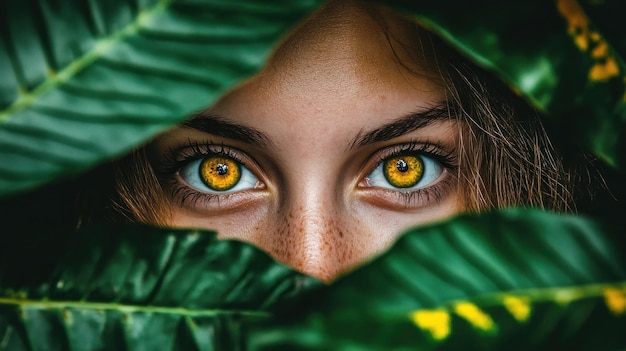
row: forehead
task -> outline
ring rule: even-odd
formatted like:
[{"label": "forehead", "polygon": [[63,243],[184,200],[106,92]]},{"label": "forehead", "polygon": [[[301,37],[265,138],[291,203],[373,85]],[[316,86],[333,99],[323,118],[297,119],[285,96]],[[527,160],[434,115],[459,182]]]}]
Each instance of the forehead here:
[{"label": "forehead", "polygon": [[398,14],[388,9],[358,2],[346,1],[336,1],[329,4],[306,21],[282,42],[272,57],[266,71],[271,71],[292,66],[300,67],[304,63],[330,63],[337,64],[343,61],[346,65],[356,65],[370,68],[395,62],[399,59],[413,62],[412,57],[415,52],[414,47],[417,32],[412,22]]},{"label": "forehead", "polygon": [[[324,79],[330,76],[335,76],[334,82],[347,82],[355,79],[359,82],[371,82],[382,84],[389,80],[401,76],[408,76],[410,72],[418,72],[431,80],[435,80],[421,54],[419,46],[421,44],[415,24],[402,16],[388,9],[361,2],[345,1],[334,1],[323,8],[298,28],[278,47],[261,76],[275,77],[289,84],[299,83],[306,84],[316,83],[325,88],[329,88],[328,84],[324,85]],[[299,82],[294,79],[304,80]]]},{"label": "forehead", "polygon": [[416,110],[441,101],[444,94],[442,82],[433,74],[420,49],[419,28],[412,22],[391,10],[356,1],[332,1],[297,28],[278,47],[263,70],[256,76],[227,95],[214,107],[214,111],[235,119],[245,115],[251,125],[265,130],[279,121],[297,122],[302,120],[327,122],[339,120],[347,126],[372,127]]}]

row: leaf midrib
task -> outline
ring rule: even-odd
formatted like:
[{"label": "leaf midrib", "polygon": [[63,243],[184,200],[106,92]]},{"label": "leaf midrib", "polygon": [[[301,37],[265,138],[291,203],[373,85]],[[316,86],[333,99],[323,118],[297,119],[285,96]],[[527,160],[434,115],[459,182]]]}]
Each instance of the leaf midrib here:
[{"label": "leaf midrib", "polygon": [[[510,297],[519,298],[532,305],[539,303],[555,303],[564,306],[566,306],[574,302],[588,298],[597,298],[606,297],[605,293],[607,289],[616,289],[626,294],[626,281],[610,282],[556,287],[545,287],[525,289],[518,289],[479,294],[465,298],[452,299],[441,303],[428,306],[394,308],[393,306],[389,306],[383,310],[366,311],[359,307],[359,312],[364,314],[373,313],[377,315],[377,318],[384,317],[390,319],[406,319],[407,313],[422,311],[452,311],[455,305],[466,303],[470,303],[485,308],[500,306],[504,305],[503,300]],[[353,318],[355,309],[349,308],[344,311],[333,311],[333,319]]]},{"label": "leaf midrib", "polygon": [[6,298],[0,298],[0,305],[14,305],[22,308],[39,309],[61,309],[72,308],[104,311],[105,310],[111,310],[128,313],[141,312],[181,315],[193,317],[196,316],[214,316],[231,314],[240,316],[255,317],[272,317],[271,313],[265,311],[251,310],[223,309],[191,309],[180,307],[172,307],[141,305],[132,305],[113,303],[104,303],[81,301],[59,301],[33,300]]},{"label": "leaf midrib", "polygon": [[114,45],[139,32],[144,22],[148,21],[153,17],[167,9],[176,0],[159,0],[153,7],[139,12],[133,21],[123,28],[106,37],[101,38],[97,40],[94,46],[80,57],[70,63],[63,69],[57,73],[49,77],[30,92],[26,93],[21,93],[17,100],[16,100],[4,110],[0,112],[0,124],[9,119],[11,115],[33,104],[38,98],[44,94],[68,81],[94,62],[110,49]]}]

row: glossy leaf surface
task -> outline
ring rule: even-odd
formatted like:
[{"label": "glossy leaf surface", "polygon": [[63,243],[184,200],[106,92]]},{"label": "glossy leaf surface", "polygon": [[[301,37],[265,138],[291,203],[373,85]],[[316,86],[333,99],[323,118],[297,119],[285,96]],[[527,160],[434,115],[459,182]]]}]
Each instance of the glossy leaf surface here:
[{"label": "glossy leaf surface", "polygon": [[250,350],[456,350],[576,350],[621,349],[626,343],[626,337],[623,332],[626,327],[626,310],[623,305],[626,300],[626,283],[569,288],[543,289],[488,295],[466,300],[457,300],[429,309],[422,309],[397,313],[362,311],[358,314],[346,314],[339,316],[330,313],[308,315],[307,322],[289,320],[280,327],[265,328],[252,337]]},{"label": "glossy leaf surface", "polygon": [[249,320],[268,319],[270,307],[316,286],[320,283],[275,262],[268,255],[249,245],[232,241],[219,241],[212,232],[161,230],[145,226],[127,225],[89,228],[69,237],[45,235],[22,238],[3,238],[0,271],[0,334],[4,350],[105,350],[240,349],[245,340],[240,329]]},{"label": "glossy leaf surface", "polygon": [[[153,230],[134,226],[96,228],[68,236],[43,231],[29,236],[0,233],[0,350],[58,350],[109,349],[121,350],[304,349],[466,349],[470,346],[491,349],[624,348],[625,260],[622,228],[583,219],[524,211],[464,218],[410,233],[387,254],[327,288],[314,289],[314,295],[290,300],[320,283],[276,264],[262,252],[243,244],[218,242],[210,233]],[[175,0],[47,1],[2,1],[0,18],[0,196],[32,188],[120,154],[211,103],[225,91],[260,68],[278,40],[302,18],[319,6],[319,1],[230,2],[206,0]],[[610,163],[621,167],[625,164],[624,41],[621,20],[623,1],[533,1],[517,5],[510,2],[484,0],[426,2],[384,1],[411,13],[489,70],[494,71],[572,136]],[[276,303],[287,324],[270,321]],[[526,306],[530,313],[526,319],[515,315]]]},{"label": "glossy leaf surface", "polygon": [[412,230],[388,252],[327,287],[278,264],[254,247],[237,242],[217,241],[211,233],[159,230],[141,226],[115,226],[91,229],[69,237],[4,238],[2,256],[0,334],[12,350],[80,349],[84,344],[89,349],[165,350],[176,349],[336,349],[340,347],[357,350],[394,349],[462,349],[470,343],[496,349],[513,342],[518,348],[564,346],[580,343],[620,346],[626,342],[618,330],[626,324],[626,249],[618,229],[580,218],[524,209],[478,216],[465,216],[443,224]]},{"label": "glossy leaf surface", "polygon": [[603,227],[592,221],[570,216],[562,216],[529,210],[517,210],[474,217],[467,216],[440,225],[413,230],[401,239],[389,252],[345,277],[322,292],[318,292],[284,312],[282,325],[261,326],[260,331],[252,337],[254,349],[326,350],[331,349],[362,350],[388,350],[435,349],[460,350],[475,347],[482,349],[567,349],[571,346],[581,349],[610,349],[626,345],[626,339],[621,331],[626,325],[626,246],[618,228]]},{"label": "glossy leaf surface", "polygon": [[0,41],[0,144],[0,196],[28,189],[69,174],[74,174],[103,160],[117,156],[185,118],[191,113],[208,106],[228,89],[260,68],[276,43],[292,26],[317,6],[317,1],[226,2],[222,1],[170,0],[52,1],[7,1],[0,4],[0,22],[3,26]]}]

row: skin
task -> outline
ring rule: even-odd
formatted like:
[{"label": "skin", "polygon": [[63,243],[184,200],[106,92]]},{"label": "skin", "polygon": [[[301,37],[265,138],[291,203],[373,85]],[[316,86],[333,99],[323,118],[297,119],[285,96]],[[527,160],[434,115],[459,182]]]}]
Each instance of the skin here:
[{"label": "skin", "polygon": [[[265,136],[265,145],[259,145],[182,126],[159,137],[151,148],[151,159],[156,169],[162,156],[188,143],[222,145],[234,150],[258,181],[251,189],[230,192],[225,196],[182,201],[172,188],[190,186],[180,172],[164,185],[172,212],[171,225],[181,227],[198,227],[218,230],[221,237],[243,240],[262,248],[279,261],[328,282],[389,247],[407,227],[440,220],[464,210],[462,193],[458,186],[455,171],[444,167],[440,176],[425,187],[437,191],[412,196],[408,202],[400,189],[388,189],[371,183],[369,176],[380,161],[380,151],[394,145],[430,143],[443,153],[453,154],[459,142],[459,127],[453,118],[443,119],[387,140],[355,145],[354,141],[370,132],[412,113],[425,111],[445,101],[445,92],[442,85],[425,66],[413,58],[415,54],[401,49],[403,43],[411,42],[413,30],[391,12],[378,9],[376,21],[370,14],[372,10],[359,2],[340,1],[330,3],[301,26],[279,46],[264,70],[229,93],[203,113],[231,123],[254,129]],[[384,32],[380,23],[385,23],[388,29]]]}]

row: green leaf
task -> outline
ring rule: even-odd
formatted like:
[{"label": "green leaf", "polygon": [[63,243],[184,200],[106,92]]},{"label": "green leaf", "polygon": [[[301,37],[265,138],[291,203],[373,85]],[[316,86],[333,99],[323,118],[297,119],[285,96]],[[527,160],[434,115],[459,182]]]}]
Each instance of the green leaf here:
[{"label": "green leaf", "polygon": [[105,159],[117,156],[185,118],[191,113],[209,105],[228,89],[255,72],[263,65],[273,46],[295,23],[315,9],[319,1],[313,0],[293,2],[280,0],[261,3],[254,1],[232,3],[221,1],[172,0],[50,1],[41,0],[30,6],[28,2],[14,1],[3,2],[0,8],[0,21],[3,25],[0,43],[0,151],[0,196],[28,189],[67,175],[76,173]]},{"label": "green leaf", "polygon": [[[624,347],[623,282],[625,278],[624,240],[615,236],[621,229],[585,219],[522,211],[465,218],[411,233],[384,256],[333,285],[293,304],[282,304],[319,283],[276,264],[264,254],[244,244],[219,242],[210,234],[118,226],[95,228],[70,236],[41,232],[26,236],[2,233],[0,249],[0,350],[97,349],[225,349],[298,347],[324,349],[338,345],[353,349],[467,348],[469,343],[490,348],[582,347],[594,341],[603,348]],[[0,5],[0,196],[16,193],[83,170],[101,160],[115,157],[212,102],[231,87],[260,69],[273,47],[290,28],[319,5],[318,1],[229,2],[208,0],[39,1],[4,1]],[[624,5],[614,1],[582,3],[591,18],[587,34],[599,27],[620,73],[605,80],[588,80],[591,69],[600,63],[592,52],[602,40],[583,50],[567,28],[568,18],[554,2],[532,1],[522,5],[486,0],[475,2],[386,2],[418,13],[419,19],[488,69],[494,71],[590,149],[615,166],[625,165],[624,46],[621,23],[601,21],[602,3],[607,5],[616,20]],[[437,338],[433,329],[419,325],[416,313],[442,311],[450,318],[450,336]],[[480,328],[456,311],[459,303],[472,303],[490,316],[496,328]],[[532,312],[529,320],[519,322],[505,302],[512,297],[528,302]],[[268,323],[275,304],[294,309],[287,326]],[[263,327],[249,335],[249,326],[260,321]]]},{"label": "green leaf", "polygon": [[120,349],[125,350],[192,349],[350,349],[354,350],[407,349],[464,349],[470,344],[489,349],[553,348],[594,343],[610,348],[626,344],[623,333],[616,332],[626,325],[626,251],[619,229],[578,217],[557,215],[534,210],[514,210],[475,216],[466,215],[448,222],[410,231],[388,252],[327,287],[276,263],[267,255],[244,243],[217,240],[210,232],[165,230],[136,225],[92,227],[69,236],[39,233],[29,236],[3,236],[0,249],[0,341],[11,350],[37,350]]},{"label": "green leaf", "polygon": [[619,229],[601,225],[594,221],[571,216],[561,216],[533,210],[512,210],[506,212],[464,217],[434,226],[416,229],[408,233],[387,253],[347,276],[323,291],[319,291],[287,309],[278,325],[263,324],[251,338],[252,349],[273,350],[291,349],[314,350],[338,349],[355,350],[465,349],[470,345],[482,349],[562,349],[580,344],[583,349],[592,349],[595,342],[602,350],[626,345],[625,336],[618,331],[626,326],[626,246],[619,236]]},{"label": "green leaf", "polygon": [[92,227],[69,236],[44,235],[16,238],[3,238],[0,271],[0,339],[4,350],[91,350],[95,349],[160,350],[180,349],[187,350],[240,349],[245,340],[240,328],[250,321],[270,318],[269,308],[278,302],[288,299],[320,284],[317,280],[302,275],[273,261],[269,256],[252,246],[239,242],[218,240],[211,232],[163,230],[137,225]]},{"label": "green leaf", "polygon": [[[626,325],[626,312],[623,307],[626,300],[626,283],[551,289],[537,289],[529,291],[518,291],[508,294],[494,294],[472,299],[454,301],[429,309],[416,310],[398,314],[366,311],[353,315],[309,314],[306,322],[289,320],[280,327],[263,328],[251,337],[250,350],[457,350],[477,349],[482,350],[602,350],[619,349],[626,344],[626,336],[622,333]],[[619,304],[619,311],[611,304]]]},{"label": "green leaf", "polygon": [[420,1],[388,0],[387,3],[409,13],[414,13],[415,17],[477,63],[500,77],[547,116],[551,123],[566,131],[571,138],[615,167],[625,170],[626,164],[626,54],[626,43],[623,39],[623,19],[621,15],[626,11],[626,3],[618,0],[606,1],[580,1],[584,7],[574,0],[508,2],[495,0],[465,1]]}]

